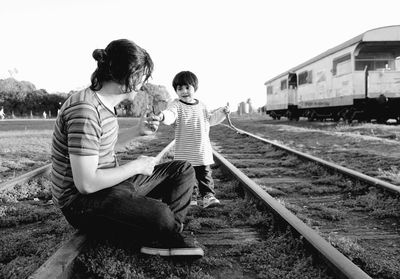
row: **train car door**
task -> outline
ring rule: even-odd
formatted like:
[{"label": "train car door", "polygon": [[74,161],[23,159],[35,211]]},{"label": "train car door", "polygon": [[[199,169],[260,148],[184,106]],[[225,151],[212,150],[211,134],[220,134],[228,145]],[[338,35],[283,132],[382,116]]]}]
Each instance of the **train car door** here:
[{"label": "train car door", "polygon": [[288,105],[289,107],[294,106],[297,108],[298,103],[297,100],[297,77],[296,73],[289,73],[288,78]]},{"label": "train car door", "polygon": [[297,94],[297,75],[294,73],[289,73],[288,78],[288,110],[287,114],[290,120],[294,119],[299,120],[299,116]]}]

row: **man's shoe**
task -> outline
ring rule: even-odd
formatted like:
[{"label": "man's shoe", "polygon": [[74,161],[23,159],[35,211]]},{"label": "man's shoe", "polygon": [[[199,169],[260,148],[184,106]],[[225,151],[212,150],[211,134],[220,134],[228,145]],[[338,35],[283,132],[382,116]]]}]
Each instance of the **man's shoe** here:
[{"label": "man's shoe", "polygon": [[200,258],[204,256],[204,252],[202,248],[198,247],[193,239],[189,238],[184,239],[182,235],[177,233],[171,237],[167,238],[162,241],[156,242],[150,245],[143,246],[140,250],[141,253],[149,255],[157,255],[167,257],[193,257]]},{"label": "man's shoe", "polygon": [[207,193],[203,198],[203,208],[219,206],[220,205],[220,201],[215,197],[213,193]]}]

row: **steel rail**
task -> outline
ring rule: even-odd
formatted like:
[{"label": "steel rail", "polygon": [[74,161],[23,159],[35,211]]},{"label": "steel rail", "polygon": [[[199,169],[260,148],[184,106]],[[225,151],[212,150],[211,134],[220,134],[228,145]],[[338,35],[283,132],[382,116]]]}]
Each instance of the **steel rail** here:
[{"label": "steel rail", "polygon": [[241,133],[238,128],[235,127],[232,122],[230,117],[230,113],[229,112],[225,112],[228,123],[230,127],[238,133],[241,134]]},{"label": "steel rail", "polygon": [[7,190],[11,188],[17,184],[24,183],[33,178],[40,175],[45,175],[50,174],[51,167],[51,163],[46,165],[38,168],[24,174],[11,180],[0,183],[0,190]]},{"label": "steel rail", "polygon": [[271,196],[257,184],[243,173],[217,152],[214,149],[213,154],[215,159],[220,165],[231,173],[235,178],[241,182],[242,186],[252,193],[255,197],[259,199],[275,213],[298,232],[315,250],[325,261],[340,278],[361,279],[372,278],[336,249],[315,231],[300,220],[274,198]]},{"label": "steel rail", "polygon": [[[80,253],[87,244],[87,236],[83,232],[77,231],[72,235],[70,239],[61,246],[50,258],[33,273],[27,279],[65,279],[74,278],[73,270],[74,268],[74,260]],[[159,163],[170,149],[174,146],[176,140],[172,140],[155,158],[156,162]],[[140,194],[145,194],[152,190],[150,187],[145,189],[141,190]]]},{"label": "steel rail", "polygon": [[71,238],[58,249],[52,256],[31,275],[27,279],[63,279],[74,278],[73,273],[73,264],[75,259],[80,253],[87,244],[87,236],[78,231],[73,234]]},{"label": "steel rail", "polygon": [[[373,177],[367,175],[362,173],[339,165],[308,154],[298,151],[283,145],[260,137],[240,129],[236,128],[232,130],[234,130],[240,134],[244,134],[279,148],[294,154],[301,158],[307,159],[311,161],[316,162],[320,164],[336,171],[357,179],[357,180],[365,182],[373,186],[379,187],[397,194],[400,194],[400,186],[395,185]],[[221,124],[227,127],[230,125]]]}]

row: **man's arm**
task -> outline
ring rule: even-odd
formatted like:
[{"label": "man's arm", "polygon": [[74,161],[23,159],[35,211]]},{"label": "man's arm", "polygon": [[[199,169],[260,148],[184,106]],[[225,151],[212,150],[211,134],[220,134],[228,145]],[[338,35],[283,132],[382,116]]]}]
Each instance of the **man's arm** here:
[{"label": "man's arm", "polygon": [[98,169],[98,155],[88,156],[82,156],[70,154],[71,167],[72,169],[74,183],[80,193],[85,194],[93,193],[103,189],[111,187],[137,174],[151,175],[153,171],[156,162],[154,157],[141,156],[137,159],[129,162],[126,164],[114,168],[102,169]]}]

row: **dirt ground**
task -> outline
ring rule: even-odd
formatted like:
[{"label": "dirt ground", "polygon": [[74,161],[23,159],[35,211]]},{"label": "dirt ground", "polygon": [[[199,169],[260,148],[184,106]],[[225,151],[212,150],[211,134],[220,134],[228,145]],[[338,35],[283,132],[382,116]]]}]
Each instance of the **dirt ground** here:
[{"label": "dirt ground", "polygon": [[[400,151],[400,126],[365,124],[358,124],[348,125],[343,123],[319,122],[310,122],[303,120],[295,122],[272,120],[265,117],[252,117],[232,118],[232,123],[239,128],[253,133],[259,136],[282,143],[294,148],[370,175],[400,185],[400,160],[398,160]],[[18,146],[25,146],[23,150],[28,153],[34,149],[28,147],[21,139],[27,138],[34,144],[38,154],[44,154],[49,149],[51,133],[49,132],[54,123],[49,122],[39,122],[39,132],[36,132],[37,137],[28,138],[24,132],[25,128],[24,124],[20,124],[20,128],[15,130],[19,131],[19,141],[11,140],[12,136],[5,137],[11,130],[0,131],[0,148],[2,158],[13,158],[19,156],[18,150],[22,149]],[[57,224],[56,234],[60,237],[64,237],[66,224],[61,227],[52,220],[61,217],[52,211],[46,210],[38,214],[25,209],[21,211],[16,207],[15,211],[16,219],[24,215],[34,222],[46,220]],[[49,155],[44,156],[29,157],[30,161],[26,160],[27,164],[19,164],[27,167],[18,171],[27,171],[33,168],[39,163],[48,163]],[[123,119],[120,125],[121,140],[130,139],[129,134],[135,122],[130,119]],[[25,249],[32,250],[35,245],[30,239],[31,245],[22,244],[20,234],[14,238]],[[11,220],[4,225],[14,227],[15,221]],[[16,148],[10,146],[15,143],[19,143]],[[7,241],[2,242],[10,245],[14,242]],[[14,149],[16,153],[12,155]],[[19,163],[24,162],[19,159]],[[37,157],[39,161],[35,161]]]}]

